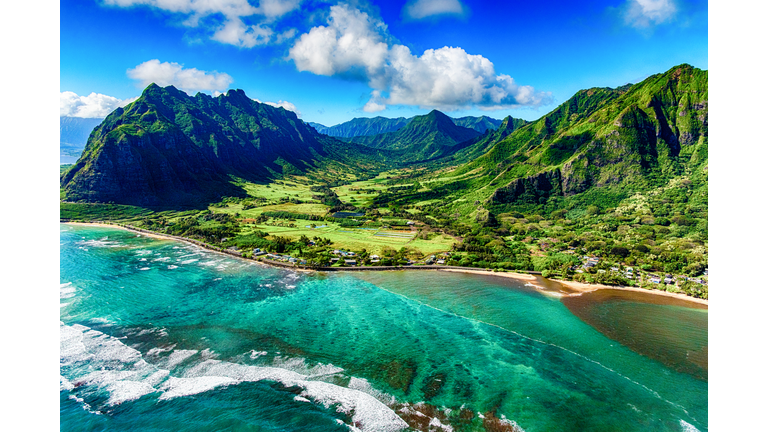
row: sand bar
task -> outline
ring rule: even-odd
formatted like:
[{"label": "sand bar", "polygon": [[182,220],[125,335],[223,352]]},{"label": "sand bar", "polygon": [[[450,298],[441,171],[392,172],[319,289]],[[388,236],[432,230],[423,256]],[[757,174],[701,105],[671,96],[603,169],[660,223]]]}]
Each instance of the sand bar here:
[{"label": "sand bar", "polygon": [[464,273],[481,275],[488,276],[496,276],[510,278],[527,280],[531,281],[536,280],[535,276],[529,274],[525,274],[510,272],[494,272],[482,270],[466,269],[438,269],[439,271]]},{"label": "sand bar", "polygon": [[602,289],[607,289],[631,291],[639,292],[670,297],[701,304],[708,305],[708,300],[693,297],[679,293],[673,293],[665,291],[652,289],[647,289],[636,287],[613,286],[598,284],[590,284],[573,281],[566,281],[558,280],[558,282],[578,292],[571,294],[566,294],[566,296],[577,296],[587,292],[591,292]]}]

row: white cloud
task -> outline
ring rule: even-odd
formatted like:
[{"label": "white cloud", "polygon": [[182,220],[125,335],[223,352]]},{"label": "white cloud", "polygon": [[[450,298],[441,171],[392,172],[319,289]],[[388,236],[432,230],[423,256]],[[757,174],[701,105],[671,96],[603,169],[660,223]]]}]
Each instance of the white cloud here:
[{"label": "white cloud", "polygon": [[677,12],[678,8],[674,0],[627,0],[623,12],[625,24],[629,25],[636,28],[646,28],[672,20]]},{"label": "white cloud", "polygon": [[228,21],[221,27],[217,30],[211,38],[216,41],[233,45],[245,48],[251,48],[257,45],[263,45],[269,43],[273,34],[273,30],[260,24],[256,25],[246,26],[240,18],[235,18]]},{"label": "white cloud", "polygon": [[470,55],[461,48],[453,47],[426,50],[421,56],[413,55],[408,47],[398,44],[388,45],[385,41],[388,37],[386,25],[363,12],[342,5],[332,6],[327,26],[319,26],[302,35],[289,51],[289,58],[294,61],[298,70],[326,76],[337,75],[366,81],[373,90],[371,97],[363,109],[368,112],[382,111],[387,105],[411,105],[452,110],[474,106],[483,109],[499,109],[520,106],[537,106],[551,102],[550,94],[535,91],[531,86],[518,86],[510,76],[496,73],[493,63],[482,55]]},{"label": "white cloud", "polygon": [[280,107],[292,112],[296,113],[299,118],[301,117],[301,113],[293,103],[285,101],[279,100],[276,104],[275,102],[263,101],[254,98],[255,101],[261,103],[275,107]]},{"label": "white cloud", "polygon": [[433,16],[450,14],[461,15],[465,14],[465,7],[457,0],[411,0],[403,7],[403,16],[409,18],[417,20]]},{"label": "white cloud", "polygon": [[60,116],[78,117],[87,118],[104,118],[118,107],[122,107],[137,99],[137,97],[121,100],[117,98],[110,96],[93,92],[87,96],[80,96],[70,91],[60,92]]},{"label": "white cloud", "polygon": [[[186,16],[182,24],[188,27],[202,27],[211,32],[210,38],[216,41],[245,48],[271,43],[274,32],[271,26],[276,20],[298,8],[302,0],[261,0],[257,7],[250,4],[248,0],[103,0],[106,5],[121,7],[146,6],[172,13]],[[223,24],[221,19],[205,20],[210,16],[224,16]],[[290,38],[278,37],[273,41],[280,43]],[[256,24],[246,24],[244,18]]]},{"label": "white cloud", "polygon": [[162,86],[172,85],[189,93],[200,91],[226,90],[233,81],[232,77],[225,73],[201,71],[195,68],[184,69],[182,65],[174,62],[161,62],[157,59],[153,59],[145,62],[132,69],[127,70],[128,77],[137,81],[142,88],[152,83]]}]

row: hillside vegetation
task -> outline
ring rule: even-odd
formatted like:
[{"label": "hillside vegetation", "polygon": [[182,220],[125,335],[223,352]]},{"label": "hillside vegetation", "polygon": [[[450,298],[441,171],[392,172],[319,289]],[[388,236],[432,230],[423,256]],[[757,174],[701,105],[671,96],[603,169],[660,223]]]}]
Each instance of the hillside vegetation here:
[{"label": "hillside vegetation", "polygon": [[[150,96],[112,114],[94,132],[81,160],[61,178],[66,200],[110,201],[94,194],[93,180],[110,176],[106,168],[145,173],[164,170],[163,158],[149,159],[172,148],[192,152],[184,161],[190,181],[208,181],[217,194],[194,212],[181,208],[169,213],[142,201],[130,212],[116,205],[99,213],[97,204],[62,203],[63,218],[123,220],[163,232],[189,235],[249,253],[249,248],[260,247],[322,261],[333,248],[347,248],[365,256],[376,253],[393,263],[424,262],[442,258],[446,264],[506,270],[541,270],[548,276],[614,284],[652,286],[706,298],[706,287],[699,278],[707,271],[708,105],[707,72],[683,64],[631,86],[584,89],[534,123],[508,117],[494,130],[479,131],[460,126],[439,111],[416,117],[398,131],[354,138],[348,144],[320,134],[284,110],[238,117],[240,109],[277,110],[254,102],[233,104],[242,94],[236,92],[215,98],[199,95],[191,99],[210,108],[207,112],[220,126],[197,124],[189,102],[166,88],[159,102],[153,94],[160,89],[148,88]],[[228,163],[229,170],[203,170],[205,158]],[[673,285],[653,284],[668,275]],[[338,211],[360,213],[364,216],[337,216]],[[184,144],[176,147],[166,142],[169,136]],[[181,107],[167,107],[181,99]],[[209,135],[195,133],[198,127]]]}]

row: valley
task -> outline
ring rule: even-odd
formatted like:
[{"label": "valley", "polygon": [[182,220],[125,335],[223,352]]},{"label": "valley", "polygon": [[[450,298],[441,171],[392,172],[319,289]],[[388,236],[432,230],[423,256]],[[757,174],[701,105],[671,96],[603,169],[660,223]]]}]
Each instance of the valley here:
[{"label": "valley", "polygon": [[[509,117],[480,133],[437,111],[409,119],[357,119],[336,130],[365,135],[331,137],[320,133],[285,110],[256,103],[237,90],[215,98],[198,94],[194,99],[172,88],[148,87],[141,99],[110,115],[93,133],[77,164],[62,169],[61,220],[120,222],[162,233],[188,237],[251,257],[256,249],[292,257],[310,267],[354,265],[416,265],[433,263],[501,271],[537,271],[550,278],[667,290],[707,299],[707,73],[683,64],[630,87],[585,89],[537,121],[527,122]],[[354,252],[354,263],[336,259],[342,252]],[[230,120],[208,113],[208,108],[231,113]]]}]

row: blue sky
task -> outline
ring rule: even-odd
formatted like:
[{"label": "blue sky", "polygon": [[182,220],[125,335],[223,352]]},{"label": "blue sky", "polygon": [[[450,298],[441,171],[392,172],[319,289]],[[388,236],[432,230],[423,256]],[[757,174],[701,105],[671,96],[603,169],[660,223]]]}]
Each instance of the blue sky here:
[{"label": "blue sky", "polygon": [[302,119],[330,125],[365,116],[408,117],[437,108],[454,117],[467,115],[512,116],[531,120],[539,118],[583,88],[620,85],[637,81],[683,62],[708,70],[708,14],[706,1],[670,0],[596,0],[560,2],[443,0],[373,1],[259,0],[62,0],[60,4],[60,69],[61,115],[100,117],[136,97],[149,82],[174,85],[192,94],[199,91],[215,95],[230,88],[241,88],[254,99],[296,110]]}]

